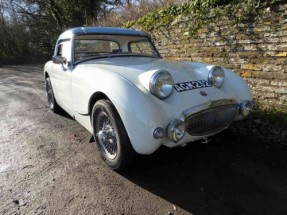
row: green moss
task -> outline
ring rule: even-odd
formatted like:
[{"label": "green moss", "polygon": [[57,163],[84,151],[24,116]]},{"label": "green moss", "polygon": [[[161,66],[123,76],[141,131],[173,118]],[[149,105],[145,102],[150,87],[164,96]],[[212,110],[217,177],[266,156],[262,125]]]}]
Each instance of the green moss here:
[{"label": "green moss", "polygon": [[254,110],[253,115],[253,117],[259,119],[264,122],[271,124],[280,126],[284,125],[287,126],[287,110],[280,110],[277,108],[273,107],[272,109],[258,109]]}]

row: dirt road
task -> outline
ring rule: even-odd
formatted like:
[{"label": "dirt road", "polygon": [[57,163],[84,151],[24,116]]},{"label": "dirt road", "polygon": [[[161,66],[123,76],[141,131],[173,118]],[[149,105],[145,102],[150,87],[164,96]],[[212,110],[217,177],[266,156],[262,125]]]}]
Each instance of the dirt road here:
[{"label": "dirt road", "polygon": [[160,151],[151,156],[141,158],[139,162],[135,164],[135,168],[125,173],[119,174],[108,169],[101,160],[95,144],[89,142],[90,134],[66,114],[55,115],[47,108],[42,71],[42,66],[12,66],[0,68],[0,214],[124,214],[166,214],[225,215],[287,214],[287,151],[286,147],[268,142],[257,141],[254,137],[241,137],[229,131],[218,136],[209,144],[190,143],[188,147],[172,150]]}]

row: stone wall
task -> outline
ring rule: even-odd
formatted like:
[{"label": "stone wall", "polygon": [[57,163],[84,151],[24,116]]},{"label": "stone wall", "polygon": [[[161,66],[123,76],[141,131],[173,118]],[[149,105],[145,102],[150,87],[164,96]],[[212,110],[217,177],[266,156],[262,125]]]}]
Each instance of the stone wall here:
[{"label": "stone wall", "polygon": [[149,32],[154,39],[157,47],[164,58],[172,60],[204,62],[223,66],[233,70],[247,81],[252,88],[253,96],[261,107],[268,108],[275,107],[286,110],[287,104],[287,3],[282,3],[272,8],[266,8],[260,17],[246,23],[235,24],[235,22],[225,17],[218,22],[209,24],[200,30],[194,35],[189,35],[189,31],[187,30],[194,20],[190,20],[186,17],[178,17],[170,26],[154,29]]}]

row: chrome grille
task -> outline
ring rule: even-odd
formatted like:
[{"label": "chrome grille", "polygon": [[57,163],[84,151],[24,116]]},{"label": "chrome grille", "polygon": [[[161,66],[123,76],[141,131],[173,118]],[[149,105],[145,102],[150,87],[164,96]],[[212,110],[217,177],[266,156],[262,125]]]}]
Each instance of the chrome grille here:
[{"label": "chrome grille", "polygon": [[236,116],[238,111],[238,105],[224,105],[226,106],[213,107],[215,108],[205,110],[191,115],[187,117],[186,116],[185,123],[186,130],[190,135],[195,136],[202,136],[212,134],[217,132],[221,130],[230,125]]}]

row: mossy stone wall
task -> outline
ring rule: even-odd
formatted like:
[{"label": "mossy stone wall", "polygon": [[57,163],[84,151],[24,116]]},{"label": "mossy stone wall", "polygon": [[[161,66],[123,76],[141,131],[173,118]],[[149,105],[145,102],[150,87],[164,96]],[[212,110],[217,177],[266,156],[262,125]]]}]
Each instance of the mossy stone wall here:
[{"label": "mossy stone wall", "polygon": [[200,29],[194,34],[190,34],[189,30],[191,25],[197,21],[187,17],[178,16],[170,25],[150,30],[148,33],[152,36],[160,52],[165,59],[180,61],[192,61],[203,62],[222,66],[233,70],[247,81],[251,88],[254,96],[260,106],[264,108],[272,108],[274,107],[286,110],[287,106],[287,3],[282,3],[270,8],[265,8],[263,14],[253,19],[243,23],[236,23],[227,17],[223,17],[219,21],[211,22]]}]

